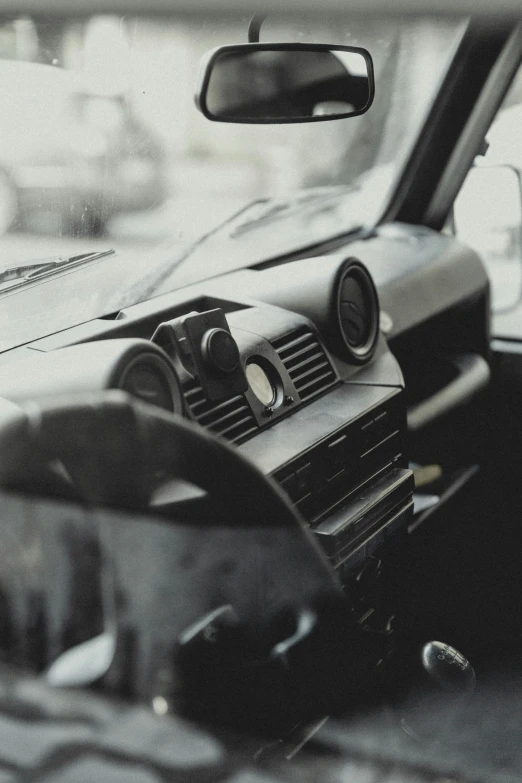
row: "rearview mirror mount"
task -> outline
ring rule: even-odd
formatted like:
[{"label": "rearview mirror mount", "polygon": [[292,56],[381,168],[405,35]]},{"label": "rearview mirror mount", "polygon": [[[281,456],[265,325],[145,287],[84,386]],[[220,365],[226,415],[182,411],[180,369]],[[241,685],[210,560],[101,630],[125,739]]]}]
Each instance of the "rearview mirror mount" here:
[{"label": "rearview mirror mount", "polygon": [[201,62],[199,82],[196,95],[196,105],[210,121],[255,124],[275,124],[313,122],[344,118],[361,115],[370,108],[374,97],[374,78],[372,58],[367,50],[357,47],[299,43],[249,43],[219,47],[206,54]]}]

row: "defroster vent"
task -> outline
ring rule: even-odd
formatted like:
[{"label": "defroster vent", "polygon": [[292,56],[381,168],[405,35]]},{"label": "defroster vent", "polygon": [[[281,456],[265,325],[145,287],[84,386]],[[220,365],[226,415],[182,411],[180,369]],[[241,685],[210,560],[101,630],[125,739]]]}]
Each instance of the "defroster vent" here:
[{"label": "defroster vent", "polygon": [[201,385],[196,380],[191,380],[184,385],[183,392],[188,406],[199,424],[217,434],[233,442],[241,441],[258,430],[258,426],[251,409],[244,395],[237,395],[226,400],[215,403],[208,400]]},{"label": "defroster vent", "polygon": [[329,359],[314,333],[305,326],[283,337],[274,340],[272,344],[286,368],[301,400],[307,400],[323,392],[336,383],[337,378]]}]

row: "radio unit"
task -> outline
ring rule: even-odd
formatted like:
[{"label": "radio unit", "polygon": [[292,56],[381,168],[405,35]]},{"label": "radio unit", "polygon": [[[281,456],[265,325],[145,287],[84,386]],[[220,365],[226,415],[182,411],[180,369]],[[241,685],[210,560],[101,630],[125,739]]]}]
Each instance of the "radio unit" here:
[{"label": "radio unit", "polygon": [[403,435],[405,431],[404,406],[402,392],[398,390],[379,405],[353,419],[273,474],[315,533],[334,566],[347,568],[360,562],[411,517],[412,509],[413,478],[403,451]]},{"label": "radio unit", "polygon": [[361,409],[341,427],[333,429],[296,458],[272,474],[288,494],[313,532],[339,578],[343,589],[352,607],[354,620],[372,641],[370,657],[374,666],[394,656],[405,632],[403,613],[399,610],[403,605],[403,579],[408,570],[408,528],[413,518],[413,476],[404,453],[404,437],[406,430],[404,396],[402,389],[381,390],[380,402],[370,409]]}]

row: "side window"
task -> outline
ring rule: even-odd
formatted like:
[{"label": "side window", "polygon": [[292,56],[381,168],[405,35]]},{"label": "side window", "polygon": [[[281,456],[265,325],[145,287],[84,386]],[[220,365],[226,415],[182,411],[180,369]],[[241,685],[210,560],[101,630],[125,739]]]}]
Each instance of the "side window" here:
[{"label": "side window", "polygon": [[486,265],[492,286],[492,305],[495,312],[506,312],[522,302],[522,66],[486,137],[487,145],[483,155],[478,156],[455,202],[453,219],[455,232],[458,237],[478,251]]}]

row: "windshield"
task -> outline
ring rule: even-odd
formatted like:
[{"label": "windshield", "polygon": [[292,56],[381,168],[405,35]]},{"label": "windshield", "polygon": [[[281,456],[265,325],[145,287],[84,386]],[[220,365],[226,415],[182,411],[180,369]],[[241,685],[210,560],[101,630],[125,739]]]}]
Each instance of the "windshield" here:
[{"label": "windshield", "polygon": [[[249,16],[220,16],[216,8],[208,18],[175,15],[159,18],[99,16],[82,20],[9,19],[0,26],[0,97],[3,109],[0,124],[0,272],[46,257],[67,257],[99,250],[135,251],[128,270],[146,274],[154,263],[154,251],[161,247],[163,263],[181,256],[195,278],[213,275],[220,256],[241,255],[243,264],[299,250],[374,222],[385,205],[392,185],[414,141],[464,27],[461,22],[427,19],[335,19],[306,24],[297,16],[267,18],[261,29],[261,41],[310,41],[367,47],[375,61],[376,101],[366,115],[337,121],[294,125],[250,126],[209,122],[195,107],[194,94],[199,60],[206,51],[221,44],[246,42]],[[227,220],[226,227],[208,255],[180,252]],[[148,284],[141,293],[142,297],[154,291]]]}]

